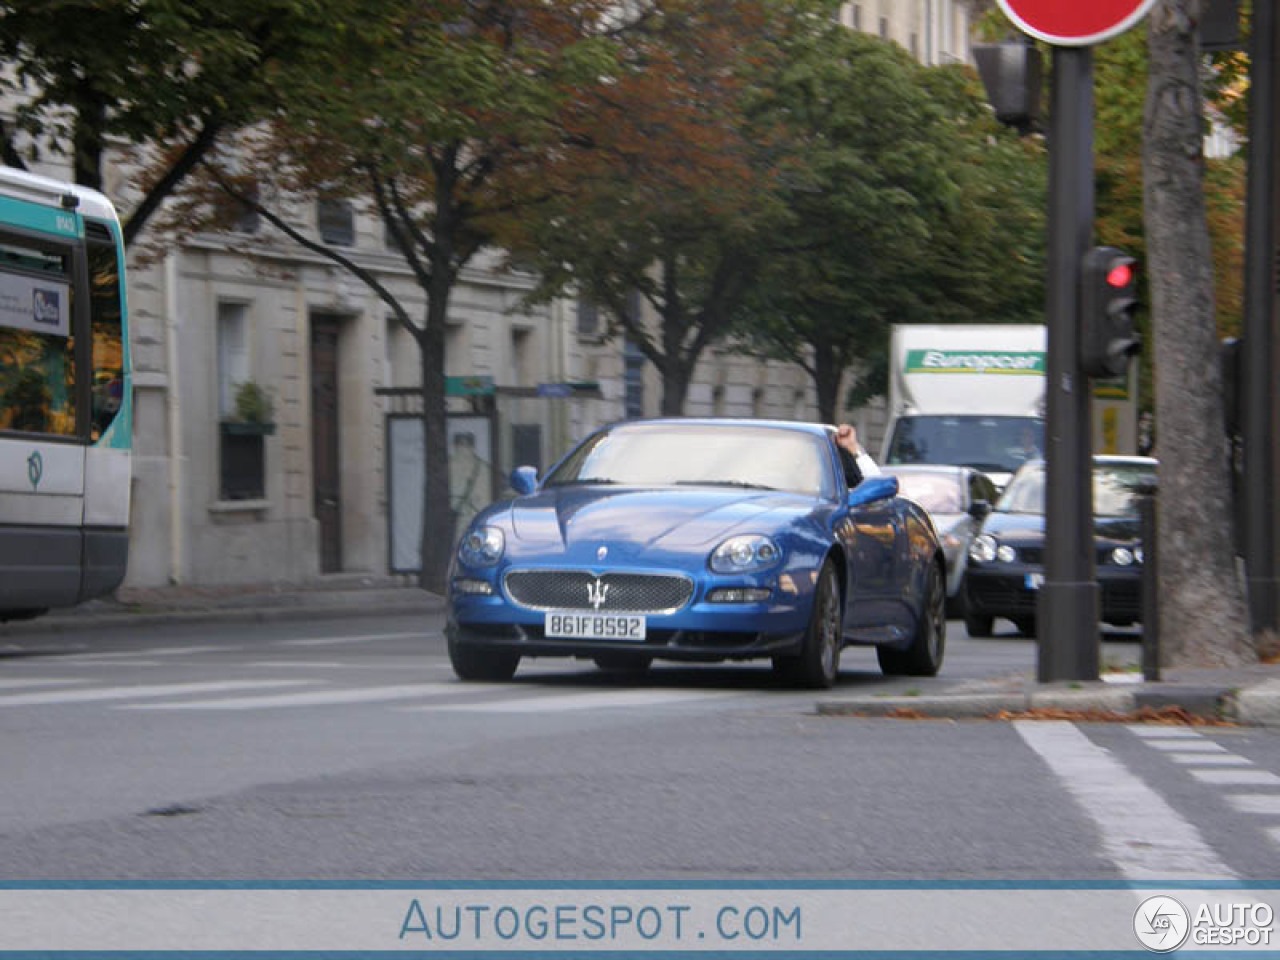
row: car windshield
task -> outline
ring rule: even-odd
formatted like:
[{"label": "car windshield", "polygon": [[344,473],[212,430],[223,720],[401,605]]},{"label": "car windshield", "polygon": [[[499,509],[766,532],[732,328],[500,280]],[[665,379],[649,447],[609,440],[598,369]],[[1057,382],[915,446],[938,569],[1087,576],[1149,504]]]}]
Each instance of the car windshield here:
[{"label": "car windshield", "polygon": [[[1100,463],[1093,466],[1093,498],[1094,516],[1136,518],[1138,514],[1138,492],[1141,487],[1154,484],[1155,478],[1153,465],[1137,463]],[[1011,513],[1043,514],[1045,510],[1045,473],[1043,465],[1027,466],[1015,475],[996,506],[997,511]]]},{"label": "car windshield", "polygon": [[950,464],[973,467],[982,471],[1013,472],[1026,461],[1041,458],[1043,448],[1043,422],[1034,418],[968,415],[964,416],[922,416],[906,417],[897,421],[885,461],[886,465],[901,464]]},{"label": "car windshield", "polygon": [[831,485],[829,442],[820,435],[799,430],[731,424],[622,424],[589,437],[548,476],[545,486],[598,483],[638,486],[704,485],[781,490],[815,496],[829,493]]},{"label": "car windshield", "polygon": [[958,476],[953,474],[907,471],[889,471],[898,477],[901,494],[916,502],[928,512],[939,514],[951,514],[963,512],[963,495]]}]

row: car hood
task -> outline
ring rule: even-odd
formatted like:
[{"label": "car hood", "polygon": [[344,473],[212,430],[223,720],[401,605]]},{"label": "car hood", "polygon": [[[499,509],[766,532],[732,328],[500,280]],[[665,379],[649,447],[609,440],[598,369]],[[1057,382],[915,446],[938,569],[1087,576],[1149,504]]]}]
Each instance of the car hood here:
[{"label": "car hood", "polygon": [[523,553],[546,552],[595,557],[600,546],[608,547],[613,560],[650,551],[680,553],[693,550],[708,550],[735,533],[771,534],[810,515],[820,501],[812,497],[769,491],[698,488],[683,490],[616,489],[607,487],[583,486],[551,488],[509,502],[508,523],[515,543],[508,545]]},{"label": "car hood", "polygon": [[[993,512],[988,516],[983,525],[982,532],[1010,541],[1027,540],[1041,540],[1044,536],[1044,515]],[[1093,526],[1095,538],[1122,541],[1132,541],[1140,538],[1140,524],[1138,518],[1120,517],[1102,517],[1094,519]]]}]

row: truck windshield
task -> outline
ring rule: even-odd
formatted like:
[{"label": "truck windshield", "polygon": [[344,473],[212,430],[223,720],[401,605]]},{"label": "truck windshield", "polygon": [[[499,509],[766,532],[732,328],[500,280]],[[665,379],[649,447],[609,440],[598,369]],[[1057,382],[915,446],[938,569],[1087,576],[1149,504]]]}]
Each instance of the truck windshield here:
[{"label": "truck windshield", "polygon": [[923,416],[902,418],[897,421],[886,458],[886,464],[948,464],[968,466],[989,472],[1013,472],[1025,461],[1043,457],[1043,421],[1035,418],[968,415],[964,416]]}]

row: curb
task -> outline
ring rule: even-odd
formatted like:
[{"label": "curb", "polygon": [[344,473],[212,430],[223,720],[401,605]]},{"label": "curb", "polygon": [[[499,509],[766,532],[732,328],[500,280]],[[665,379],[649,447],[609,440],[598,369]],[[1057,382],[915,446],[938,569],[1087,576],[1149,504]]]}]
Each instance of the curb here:
[{"label": "curb", "polygon": [[1140,687],[1135,689],[1117,689],[1113,687],[1089,687],[1081,689],[1052,688],[991,694],[942,694],[927,696],[885,696],[850,698],[817,702],[818,715],[903,718],[999,719],[1002,715],[1053,712],[1082,715],[1080,720],[1125,718],[1140,722],[1147,711],[1175,711],[1192,719],[1210,722],[1232,722],[1249,726],[1280,726],[1280,680],[1270,680],[1242,690],[1229,686]]},{"label": "curb", "polygon": [[304,620],[352,618],[360,616],[396,616],[437,613],[444,609],[444,601],[436,596],[431,598],[380,604],[374,610],[352,603],[278,606],[213,608],[164,611],[160,610],[44,617],[0,626],[0,638],[110,630],[147,626],[169,626],[214,623],[230,624],[287,622]]}]

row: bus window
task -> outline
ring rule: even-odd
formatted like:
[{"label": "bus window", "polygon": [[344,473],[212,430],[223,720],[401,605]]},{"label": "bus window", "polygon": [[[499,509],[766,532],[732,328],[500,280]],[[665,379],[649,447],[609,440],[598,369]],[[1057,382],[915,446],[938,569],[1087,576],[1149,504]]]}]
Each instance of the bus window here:
[{"label": "bus window", "polygon": [[92,399],[90,439],[95,442],[109,426],[120,409],[123,397],[124,367],[121,288],[116,246],[107,227],[92,221],[86,221],[86,229],[90,299],[92,358]]},{"label": "bus window", "polygon": [[73,330],[72,276],[70,254],[66,249],[11,236],[0,236],[0,429],[61,436],[73,436],[77,433],[76,412],[76,372]]}]

